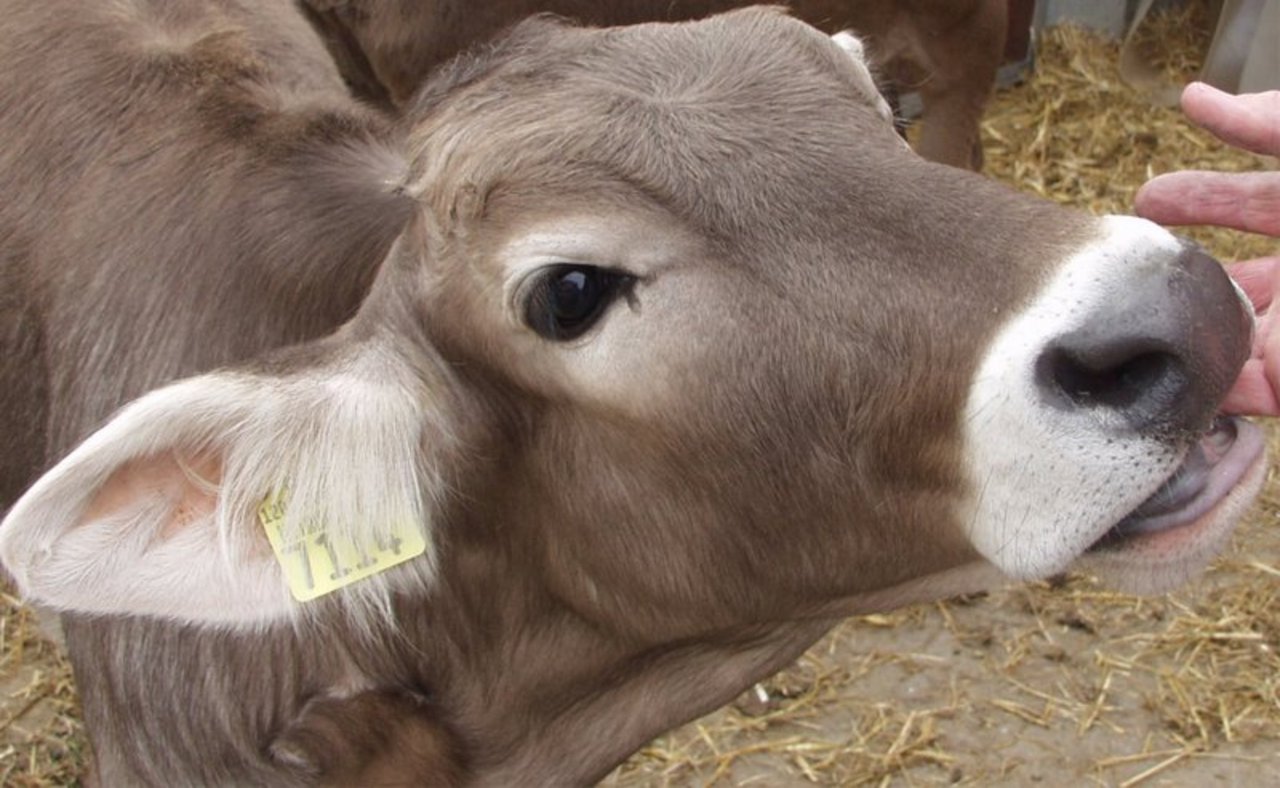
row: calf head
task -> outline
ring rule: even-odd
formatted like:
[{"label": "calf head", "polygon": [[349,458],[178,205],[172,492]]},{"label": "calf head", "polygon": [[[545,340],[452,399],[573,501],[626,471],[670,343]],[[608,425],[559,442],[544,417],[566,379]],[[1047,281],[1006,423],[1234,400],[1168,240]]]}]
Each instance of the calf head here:
[{"label": "calf head", "polygon": [[[898,138],[850,37],[830,38],[775,12],[749,10],[690,24],[585,31],[534,19],[497,45],[447,67],[416,101],[405,186],[419,205],[358,316],[332,338],[161,389],[132,404],[35,484],[0,529],[4,561],[30,597],[63,609],[259,631],[306,614],[378,627],[432,620],[423,637],[454,637],[456,658],[479,666],[484,645],[553,624],[530,611],[553,608],[636,649],[801,618],[828,618],[981,587],[997,577],[1044,578],[1090,558],[1120,586],[1158,591],[1184,579],[1216,550],[1262,477],[1262,443],[1248,424],[1215,420],[1216,407],[1249,350],[1249,312],[1215,262],[1151,224],[1134,219],[1089,217],[1011,192],[981,177],[921,161]],[[359,547],[417,534],[425,554],[309,604],[292,599],[259,520],[263,501],[283,495],[283,532],[312,530]],[[503,625],[473,620],[474,639],[455,634],[505,589],[520,589]],[[721,701],[770,666],[762,662],[719,682],[695,707]],[[538,660],[508,647],[507,676]],[[651,718],[646,736],[697,709]]]},{"label": "calf head", "polygon": [[[744,14],[692,26],[612,32],[565,31],[550,42],[533,26],[511,38],[501,66],[457,65],[446,104],[427,90],[415,132],[412,182],[423,203],[412,270],[433,270],[432,257],[467,260],[466,275],[448,265],[422,298],[433,347],[493,412],[514,418],[503,433],[520,435],[522,492],[507,488],[515,510],[554,530],[536,538],[563,593],[630,625],[702,627],[810,613],[816,599],[855,601],[846,611],[938,594],[960,567],[990,565],[1015,578],[1049,577],[1085,556],[1118,586],[1156,592],[1182,581],[1219,547],[1233,516],[1196,520],[1247,475],[1250,481],[1227,507],[1236,513],[1260,478],[1262,446],[1252,428],[1213,420],[1218,403],[1246,355],[1251,333],[1249,310],[1215,262],[1148,222],[1075,214],[917,159],[897,140],[851,36],[829,39],[774,15]],[[1156,501],[1115,529],[1186,462],[1187,466],[1159,499],[1180,514],[1155,522]],[[1165,531],[1179,517],[1198,528]],[[772,41],[767,60],[754,46]]]}]

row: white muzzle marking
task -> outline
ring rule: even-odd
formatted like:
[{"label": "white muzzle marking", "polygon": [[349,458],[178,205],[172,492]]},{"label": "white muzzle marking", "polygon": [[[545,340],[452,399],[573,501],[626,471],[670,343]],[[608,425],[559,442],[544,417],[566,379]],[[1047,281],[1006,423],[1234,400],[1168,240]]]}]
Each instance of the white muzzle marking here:
[{"label": "white muzzle marking", "polygon": [[1049,343],[1088,322],[1109,295],[1155,266],[1168,266],[1178,255],[1179,243],[1171,234],[1148,221],[1127,217],[1105,217],[1100,237],[1066,260],[1037,297],[1001,329],[981,365],[971,389],[965,415],[966,462],[973,493],[964,515],[972,545],[1006,575],[1019,579],[1042,578],[1064,570],[1111,527],[1153,493],[1181,459],[1182,453],[1159,441],[1127,431],[1120,415],[1105,408],[1062,408],[1047,401],[1036,380],[1037,361]]}]

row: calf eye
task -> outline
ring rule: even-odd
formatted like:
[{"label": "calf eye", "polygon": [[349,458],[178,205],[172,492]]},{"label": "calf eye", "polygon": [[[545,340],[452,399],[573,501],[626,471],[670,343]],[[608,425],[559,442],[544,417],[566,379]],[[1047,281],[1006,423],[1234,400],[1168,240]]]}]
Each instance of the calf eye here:
[{"label": "calf eye", "polygon": [[551,266],[539,274],[528,294],[525,304],[525,322],[537,333],[547,339],[562,341],[574,339],[589,330],[619,294],[634,282],[634,278],[625,274],[585,265],[564,264]]}]

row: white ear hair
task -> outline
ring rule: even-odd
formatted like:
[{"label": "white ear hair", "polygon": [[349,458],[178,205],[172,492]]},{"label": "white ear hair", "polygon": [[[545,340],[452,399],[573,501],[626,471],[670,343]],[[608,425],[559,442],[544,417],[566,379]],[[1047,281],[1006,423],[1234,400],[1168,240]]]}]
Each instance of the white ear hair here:
[{"label": "white ear hair", "polygon": [[426,554],[400,567],[342,589],[344,600],[384,607],[393,578],[428,584],[435,563],[423,493],[434,493],[433,462],[420,456],[424,430],[439,414],[424,414],[421,393],[376,376],[349,359],[341,366],[276,377],[224,372],[197,377],[155,391],[129,405],[40,479],[16,504],[0,526],[0,557],[26,596],[55,609],[107,614],[151,615],[204,624],[251,625],[297,614],[299,610],[257,515],[266,498],[283,493],[285,500],[280,527],[291,533],[323,528],[323,533],[358,545],[398,539],[409,529]]},{"label": "white ear hair", "polygon": [[841,31],[831,36],[832,41],[856,60],[865,64],[865,49],[860,39],[848,31]]},{"label": "white ear hair", "polygon": [[831,40],[841,49],[848,54],[855,63],[859,74],[859,80],[863,91],[883,117],[893,123],[893,111],[877,87],[868,63],[865,47],[860,38],[848,31],[842,31],[831,36]]}]

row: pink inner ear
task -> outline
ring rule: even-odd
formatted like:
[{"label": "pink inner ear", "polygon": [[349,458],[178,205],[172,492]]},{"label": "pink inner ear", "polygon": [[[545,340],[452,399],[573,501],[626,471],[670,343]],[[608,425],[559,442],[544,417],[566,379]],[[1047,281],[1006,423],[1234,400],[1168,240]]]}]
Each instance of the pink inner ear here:
[{"label": "pink inner ear", "polygon": [[77,527],[135,508],[142,507],[157,499],[169,502],[169,514],[157,536],[165,538],[173,535],[195,522],[213,513],[217,500],[217,489],[222,477],[222,456],[215,452],[183,453],[171,451],[129,461],[114,471],[93,497],[80,518]]}]

